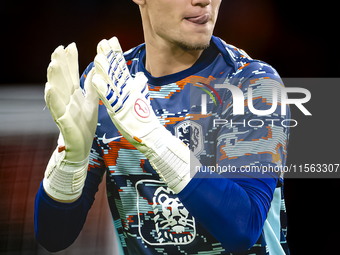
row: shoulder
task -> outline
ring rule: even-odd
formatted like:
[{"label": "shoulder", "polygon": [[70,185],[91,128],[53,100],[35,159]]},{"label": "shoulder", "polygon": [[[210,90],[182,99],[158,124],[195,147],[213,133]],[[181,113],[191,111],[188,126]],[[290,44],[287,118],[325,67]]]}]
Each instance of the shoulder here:
[{"label": "shoulder", "polygon": [[141,44],[125,52],[124,53],[124,57],[127,62],[130,60],[131,62],[134,58],[138,58],[139,55],[141,51],[145,48],[145,44],[143,44],[145,43]]},{"label": "shoulder", "polygon": [[230,78],[235,77],[239,78],[244,77],[248,77],[246,78],[252,77],[258,75],[263,76],[260,74],[267,74],[272,75],[279,78],[279,75],[275,68],[263,61],[254,59],[247,54],[244,50],[237,47],[231,44],[226,43],[225,41],[220,38],[212,36],[213,41],[219,49],[224,58],[228,65],[233,66],[234,72],[230,74]]}]

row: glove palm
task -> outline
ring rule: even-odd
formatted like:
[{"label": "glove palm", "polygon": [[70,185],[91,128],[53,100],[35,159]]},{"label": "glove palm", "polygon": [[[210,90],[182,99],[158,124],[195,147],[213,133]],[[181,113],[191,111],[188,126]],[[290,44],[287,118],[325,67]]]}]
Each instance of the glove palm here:
[{"label": "glove palm", "polygon": [[98,97],[96,92],[91,84],[92,77],[94,73],[94,68],[89,74],[90,77],[85,81],[85,89],[86,95],[84,96],[79,85],[78,56],[76,45],[72,43],[65,50],[61,45],[52,53],[51,60],[47,72],[47,82],[45,88],[45,100],[53,118],[57,125],[63,138],[65,145],[65,160],[73,162],[78,162],[84,160],[89,154],[97,124],[98,114]]}]

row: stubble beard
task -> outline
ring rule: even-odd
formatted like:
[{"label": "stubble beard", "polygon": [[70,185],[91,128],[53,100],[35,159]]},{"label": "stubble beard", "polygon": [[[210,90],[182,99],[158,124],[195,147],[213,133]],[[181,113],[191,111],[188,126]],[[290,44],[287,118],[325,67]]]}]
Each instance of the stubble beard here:
[{"label": "stubble beard", "polygon": [[210,41],[206,43],[190,43],[183,41],[177,41],[174,43],[182,49],[186,51],[197,50],[203,50],[207,49],[210,45]]}]

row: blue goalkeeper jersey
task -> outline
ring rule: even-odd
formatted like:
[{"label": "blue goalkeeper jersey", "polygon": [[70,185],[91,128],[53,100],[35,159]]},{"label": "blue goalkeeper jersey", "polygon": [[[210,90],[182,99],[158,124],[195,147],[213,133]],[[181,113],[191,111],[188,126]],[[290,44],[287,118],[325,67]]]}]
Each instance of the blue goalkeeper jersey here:
[{"label": "blue goalkeeper jersey", "polygon": [[[268,78],[279,79],[278,75],[274,69],[265,63],[253,60],[243,51],[227,44],[218,38],[213,37],[210,46],[193,67],[181,72],[163,77],[152,77],[146,70],[143,62],[145,57],[145,46],[141,45],[125,53],[125,57],[132,76],[138,72],[144,72],[148,79],[152,106],[160,122],[174,135],[187,144],[204,166],[223,166],[240,169],[241,166],[264,165],[284,165],[286,161],[288,132],[287,128],[266,121],[261,128],[260,124],[242,122],[252,117],[251,113],[237,119],[232,114],[232,98],[226,90],[216,88],[215,84],[228,82],[235,84],[244,91],[251,85],[261,96],[256,104],[258,109],[266,109],[271,96],[265,87],[267,83],[262,82]],[[195,219],[182,203],[180,198],[161,180],[142,153],[135,149],[116,129],[107,113],[104,105],[100,103],[98,126],[93,147],[91,152],[89,170],[101,176],[106,170],[108,198],[116,230],[124,254],[225,254],[225,248],[207,231]],[[285,235],[285,209],[282,192],[282,175],[277,179],[277,186],[272,203],[276,205],[274,215],[281,215],[271,224],[275,236],[267,240],[276,239],[286,250]],[[263,232],[256,243],[246,254],[267,254],[270,248],[267,243]],[[206,93],[206,114],[202,114],[202,97]],[[229,123],[214,126],[214,119],[229,120]],[[229,232],[221,222],[221,231]],[[199,169],[203,174],[212,168]],[[240,179],[240,176],[231,176],[232,180]],[[233,126],[229,125],[231,119],[235,119]],[[276,119],[287,118],[278,114]],[[208,213],[205,217],[214,217]],[[93,67],[89,66],[88,71]]]},{"label": "blue goalkeeper jersey", "polygon": [[[268,169],[282,169],[286,163],[290,113],[287,106],[286,115],[282,115],[280,100],[272,115],[255,116],[250,110],[248,97],[250,87],[252,91],[252,106],[258,110],[265,110],[273,107],[272,86],[283,86],[278,74],[271,66],[263,62],[251,59],[244,51],[226,43],[217,37],[212,37],[210,47],[204,51],[196,63],[190,69],[162,77],[153,77],[145,70],[145,44],[138,46],[123,54],[133,78],[137,72],[144,72],[148,80],[152,108],[161,123],[175,136],[182,140],[200,161],[203,166],[192,173],[192,180],[178,195],[169,189],[152,167],[147,159],[121,135],[112,122],[102,102],[100,100],[98,124],[91,152],[87,179],[85,185],[84,194],[89,186],[97,186],[106,172],[107,194],[121,254],[127,255],[158,254],[205,254],[289,254],[286,238],[286,215],[283,194],[283,176],[281,171],[268,171]],[[225,88],[223,84],[233,85],[244,94],[244,115],[233,114],[235,96],[231,90]],[[36,204],[37,211],[48,210],[52,207],[58,207],[57,203],[44,194],[38,194]],[[82,88],[87,74],[93,67],[92,62],[81,76]],[[38,196],[43,197],[48,205],[44,210]],[[36,221],[43,217],[41,213],[36,213]],[[35,230],[44,232],[44,225]]]}]

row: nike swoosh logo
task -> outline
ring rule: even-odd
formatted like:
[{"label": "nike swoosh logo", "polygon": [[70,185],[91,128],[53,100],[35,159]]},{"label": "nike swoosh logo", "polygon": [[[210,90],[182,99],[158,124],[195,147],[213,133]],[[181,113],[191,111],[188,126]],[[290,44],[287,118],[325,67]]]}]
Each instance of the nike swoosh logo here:
[{"label": "nike swoosh logo", "polygon": [[124,136],[119,136],[107,139],[106,138],[106,133],[104,133],[102,140],[104,144],[106,144],[110,143],[110,142],[118,139]]}]

